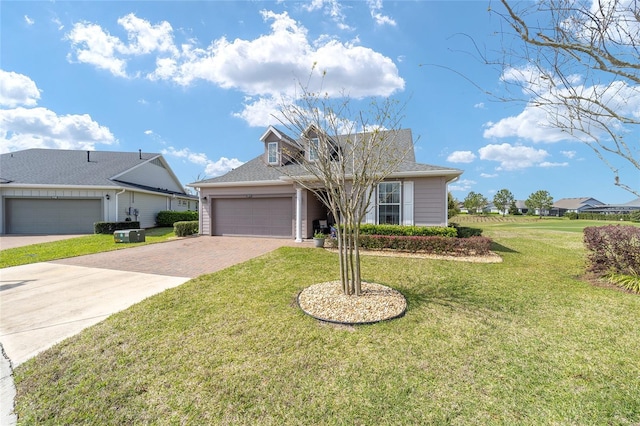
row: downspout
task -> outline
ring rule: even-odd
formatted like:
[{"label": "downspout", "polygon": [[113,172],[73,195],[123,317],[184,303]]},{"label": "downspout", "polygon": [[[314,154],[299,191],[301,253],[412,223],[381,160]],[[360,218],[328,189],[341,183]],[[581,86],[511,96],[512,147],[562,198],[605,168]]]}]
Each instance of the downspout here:
[{"label": "downspout", "polygon": [[296,190],[296,228],[295,226],[296,237],[295,242],[302,242],[302,190],[299,186]]},{"label": "downspout", "polygon": [[445,200],[445,227],[449,227],[448,207],[449,209],[448,202],[448,194],[449,192],[448,187],[450,183],[456,182],[459,178],[459,176],[456,176],[455,178],[451,180],[446,183]]},{"label": "downspout", "polygon": [[[204,206],[203,202],[207,201],[207,197],[203,198],[202,196],[202,192],[200,187],[196,187],[196,191],[198,192],[198,223],[199,230],[198,234],[200,235],[204,235],[203,232],[203,224],[204,210]],[[211,229],[209,231],[211,234]],[[211,218],[210,221],[211,223]]]},{"label": "downspout", "polygon": [[115,209],[116,213],[115,218],[115,222],[118,222],[119,206],[119,200],[118,196],[122,194],[126,191],[126,189],[122,189],[122,191],[115,194]]}]

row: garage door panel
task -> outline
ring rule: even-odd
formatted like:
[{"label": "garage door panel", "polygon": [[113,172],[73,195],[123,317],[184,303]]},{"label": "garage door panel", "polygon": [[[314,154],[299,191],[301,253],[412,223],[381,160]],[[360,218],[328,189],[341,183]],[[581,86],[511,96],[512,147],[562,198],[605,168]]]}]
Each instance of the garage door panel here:
[{"label": "garage door panel", "polygon": [[212,227],[214,235],[249,235],[283,237],[292,237],[293,202],[291,197],[278,197],[274,198],[250,198],[228,199],[215,199],[213,203]]},{"label": "garage door panel", "polygon": [[100,199],[14,199],[8,198],[5,203],[6,232],[14,234],[72,234],[93,233],[93,223],[102,220],[102,204]]}]

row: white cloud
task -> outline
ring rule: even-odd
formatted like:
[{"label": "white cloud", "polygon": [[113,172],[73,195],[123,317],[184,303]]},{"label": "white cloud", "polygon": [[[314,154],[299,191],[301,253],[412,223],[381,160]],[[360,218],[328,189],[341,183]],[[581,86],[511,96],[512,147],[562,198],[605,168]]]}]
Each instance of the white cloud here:
[{"label": "white cloud", "polygon": [[244,163],[236,159],[229,159],[225,157],[221,157],[220,159],[214,162],[209,162],[205,170],[205,174],[212,177],[219,176],[224,174],[240,166]]},{"label": "white cloud", "polygon": [[346,16],[343,11],[343,5],[337,0],[312,0],[309,2],[304,4],[303,7],[306,11],[311,12],[319,10],[323,10],[324,14],[331,17],[331,18],[338,26],[342,30],[353,30],[349,25],[345,23],[346,19]]},{"label": "white cloud", "polygon": [[396,26],[397,24],[395,20],[388,16],[384,15],[380,12],[383,8],[382,4],[382,0],[369,0],[367,1],[370,11],[370,13],[377,25],[385,25]]},{"label": "white cloud", "polygon": [[494,178],[500,176],[497,174],[491,174],[485,173],[481,173],[480,176],[484,178]]},{"label": "white cloud", "polygon": [[[106,70],[119,77],[126,77],[126,60],[117,57],[118,53],[126,49],[118,38],[107,34],[100,26],[85,22],[75,24],[70,32],[66,34],[66,38],[71,41],[74,50],[76,61],[93,65],[100,69]],[[72,60],[73,56],[69,55],[67,59]]]},{"label": "white cloud", "polygon": [[242,166],[243,162],[235,158],[231,159],[224,157],[222,157],[215,161],[208,159],[207,155],[203,153],[193,153],[189,148],[184,148],[179,150],[171,146],[161,151],[162,154],[184,159],[196,165],[204,167],[204,174],[208,177],[213,177],[222,175],[237,167]]},{"label": "white cloud", "polygon": [[477,182],[467,179],[460,179],[462,180],[458,180],[453,183],[448,185],[448,189],[451,191],[469,191]]},{"label": "white cloud", "polygon": [[5,71],[0,68],[0,106],[13,108],[20,105],[25,106],[35,106],[40,97],[40,93],[34,81],[27,76],[18,73]]},{"label": "white cloud", "polygon": [[482,102],[474,104],[474,108],[481,109],[485,109],[485,104]]},{"label": "white cloud", "polygon": [[561,163],[547,162],[541,162],[538,166],[543,168],[560,167],[564,167],[568,166],[568,163],[566,162]]},{"label": "white cloud", "polygon": [[141,19],[131,13],[117,20],[117,22],[127,31],[129,44],[121,47],[122,53],[134,55],[148,54],[154,52],[165,53],[175,57],[178,53],[178,50],[174,44],[173,37],[173,29],[167,21],[163,21],[159,24],[153,26],[149,21]]},{"label": "white cloud", "polygon": [[575,158],[576,154],[577,154],[576,151],[561,151],[561,154],[567,158],[571,159]]},{"label": "white cloud", "polygon": [[[509,68],[501,75],[501,80],[521,87],[525,98],[530,99],[520,114],[485,124],[484,138],[493,138],[517,137],[535,142],[546,142],[550,143],[573,140],[592,141],[596,139],[605,140],[610,138],[602,124],[614,129],[620,129],[623,125],[616,119],[609,116],[609,111],[614,111],[617,116],[640,118],[640,86],[631,86],[627,82],[618,80],[610,83],[589,85],[585,84],[583,76],[576,74],[568,75],[563,79],[554,77],[553,72],[545,72],[531,65],[518,68]],[[570,119],[576,112],[570,112],[564,104],[565,99],[582,99],[581,104],[573,107],[585,111],[593,111],[594,121],[587,114],[581,114],[581,121]]]},{"label": "white cloud", "polygon": [[[286,96],[293,96],[298,88],[297,81],[306,81],[311,76],[309,89],[314,90],[322,85],[322,90],[331,96],[340,96],[345,93],[354,98],[373,96],[387,96],[404,89],[404,83],[393,60],[372,49],[357,45],[357,39],[348,43],[322,36],[316,40],[309,39],[307,29],[284,12],[280,14],[265,10],[261,12],[264,22],[270,22],[270,32],[253,39],[235,39],[230,41],[225,37],[212,41],[210,45],[204,48],[189,40],[181,44],[179,50],[174,43],[171,25],[166,22],[154,25],[131,14],[119,19],[118,23],[127,31],[128,39],[123,41],[109,34],[97,25],[84,22],[75,24],[66,37],[72,43],[73,53],[70,57],[108,71],[117,76],[126,77],[130,59],[135,56],[152,55],[154,69],[130,71],[130,76],[143,75],[153,81],[166,80],[187,87],[200,79],[222,88],[237,90],[254,99],[245,105],[248,109],[236,115],[250,120],[250,125],[259,126],[270,124],[270,120],[257,120],[258,115],[267,118],[275,111],[269,109],[258,114],[257,107],[274,106],[274,100]],[[338,2],[314,1],[307,8],[337,6]],[[148,62],[136,61],[139,67]]]},{"label": "white cloud", "polygon": [[485,125],[486,128],[483,134],[484,138],[497,138],[516,137],[530,140],[534,142],[557,142],[571,138],[568,134],[550,125],[546,112],[542,108],[538,108],[531,106],[527,106],[519,115],[504,118],[496,123],[490,122]]},{"label": "white cloud", "polygon": [[118,142],[108,128],[100,125],[88,115],[68,115],[60,116],[48,109],[39,107],[31,109],[21,107],[14,109],[0,110],[0,152],[7,152],[31,148],[76,149],[94,150],[96,144],[113,144]]},{"label": "white cloud", "polygon": [[513,146],[507,143],[501,144],[490,144],[479,149],[480,158],[483,160],[496,161],[501,164],[496,170],[514,170],[532,167],[541,163],[549,155],[545,150],[522,146]]},{"label": "white cloud", "polygon": [[26,23],[26,24],[30,26],[34,24],[34,20],[29,17],[28,15],[24,15],[24,19]]},{"label": "white cloud", "polygon": [[469,163],[473,162],[476,157],[476,155],[470,151],[456,151],[447,156],[447,161],[454,163]]}]

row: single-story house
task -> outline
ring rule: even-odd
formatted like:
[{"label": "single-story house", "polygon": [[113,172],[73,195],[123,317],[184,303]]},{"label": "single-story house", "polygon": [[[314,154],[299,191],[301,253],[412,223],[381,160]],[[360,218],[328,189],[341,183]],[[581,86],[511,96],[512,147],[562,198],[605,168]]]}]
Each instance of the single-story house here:
[{"label": "single-story house", "polygon": [[72,234],[93,233],[93,223],[100,221],[116,221],[137,220],[143,228],[154,226],[157,212],[164,210],[186,211],[198,209],[198,198],[188,194],[162,155],[154,153],[40,149],[29,149],[0,155],[0,234]]},{"label": "single-story house", "polygon": [[[299,173],[301,165],[291,158],[302,156],[313,161],[314,150],[318,145],[310,146],[314,139],[304,138],[294,139],[271,125],[261,137],[262,151],[257,157],[222,176],[195,182],[188,185],[197,189],[200,197],[200,233],[204,235],[231,235],[291,238],[297,241],[312,237],[318,223],[326,221],[330,224],[333,220],[326,209],[313,193],[295,182],[291,177]],[[409,152],[404,162],[379,186],[372,198],[374,205],[367,214],[366,222],[377,224],[383,223],[431,226],[447,226],[447,204],[448,184],[462,175],[462,170],[425,164],[416,162],[411,129],[396,130],[395,138],[390,137],[382,152]],[[296,152],[294,156],[282,154]]]},{"label": "single-story house", "polygon": [[605,204],[595,199],[590,197],[583,197],[579,198],[565,198],[555,201],[549,213],[550,216],[555,216],[562,217],[566,213],[582,213],[588,208],[600,206]]},{"label": "single-story house", "polygon": [[592,213],[615,214],[629,214],[636,211],[640,211],[640,197],[627,203],[621,204],[604,204],[593,207],[590,207],[583,210],[584,213]]}]

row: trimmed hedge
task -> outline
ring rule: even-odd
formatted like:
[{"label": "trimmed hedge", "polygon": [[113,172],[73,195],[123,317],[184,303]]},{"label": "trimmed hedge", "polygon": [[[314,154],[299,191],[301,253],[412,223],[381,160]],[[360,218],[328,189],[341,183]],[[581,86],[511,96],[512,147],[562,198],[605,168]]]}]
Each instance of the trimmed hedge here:
[{"label": "trimmed hedge", "polygon": [[588,251],[588,258],[589,263],[588,268],[592,272],[600,274],[615,273],[629,275],[636,275],[640,274],[640,228],[629,225],[610,225],[598,227],[586,227],[584,230],[584,242]]},{"label": "trimmed hedge", "polygon": [[455,228],[457,232],[457,237],[460,238],[468,238],[476,236],[481,236],[483,231],[483,230],[479,228],[465,227],[458,225],[460,224],[454,223],[450,223],[450,226]]},{"label": "trimmed hedge", "polygon": [[586,220],[595,220],[618,221],[633,221],[633,213],[629,214],[614,214],[592,213],[585,213],[567,212],[563,215],[571,220],[575,220],[579,219]]},{"label": "trimmed hedge", "polygon": [[198,221],[198,211],[159,211],[156,216],[156,225],[160,227],[172,227],[176,222],[183,221]]},{"label": "trimmed hedge", "polygon": [[[375,250],[392,250],[415,253],[419,252],[444,255],[463,256],[486,255],[490,253],[491,240],[486,237],[476,236],[468,238],[455,238],[439,236],[405,236],[383,235],[360,235],[359,239],[360,247],[364,249]],[[330,240],[333,245],[337,247],[337,240]]]},{"label": "trimmed hedge", "polygon": [[360,235],[384,235],[407,236],[431,236],[456,237],[457,235],[456,229],[452,227],[434,226],[433,227],[419,226],[387,225],[381,225],[363,224],[360,228]]},{"label": "trimmed hedge", "polygon": [[183,237],[193,235],[199,233],[199,223],[196,219],[195,221],[181,221],[173,223],[174,232],[177,237]]},{"label": "trimmed hedge", "polygon": [[99,222],[94,222],[94,234],[111,234],[118,230],[135,229],[140,229],[140,221],[108,222]]}]

